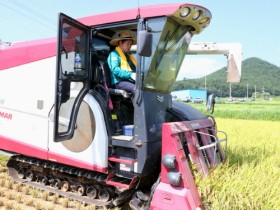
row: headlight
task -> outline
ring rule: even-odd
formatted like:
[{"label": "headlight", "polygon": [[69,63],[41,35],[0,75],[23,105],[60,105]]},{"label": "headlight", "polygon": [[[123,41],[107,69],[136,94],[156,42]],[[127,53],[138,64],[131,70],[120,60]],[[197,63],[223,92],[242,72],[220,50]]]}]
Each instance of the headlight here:
[{"label": "headlight", "polygon": [[195,20],[196,20],[201,16],[202,12],[201,10],[196,10],[193,15],[192,19]]},{"label": "headlight", "polygon": [[174,169],[176,166],[176,156],[171,154],[168,154],[164,155],[164,156],[162,161],[164,166],[170,169]]},{"label": "headlight", "polygon": [[202,24],[206,23],[209,19],[207,16],[206,18],[202,18],[199,22],[201,24]]},{"label": "headlight", "polygon": [[189,7],[183,7],[182,9],[181,7],[180,16],[184,18],[185,17],[189,15],[191,10],[190,9]]},{"label": "headlight", "polygon": [[167,176],[167,180],[169,181],[171,185],[178,186],[180,185],[181,181],[181,173],[177,171],[171,171],[169,172],[168,172]]}]

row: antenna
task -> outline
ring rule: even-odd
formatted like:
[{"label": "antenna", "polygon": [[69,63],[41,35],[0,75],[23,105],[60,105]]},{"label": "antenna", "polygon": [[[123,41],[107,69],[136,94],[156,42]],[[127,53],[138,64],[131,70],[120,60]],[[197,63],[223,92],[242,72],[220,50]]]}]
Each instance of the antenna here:
[{"label": "antenna", "polygon": [[136,18],[139,19],[141,18],[140,13],[140,0],[137,0],[137,5],[138,3],[137,9],[138,7],[137,16]]}]

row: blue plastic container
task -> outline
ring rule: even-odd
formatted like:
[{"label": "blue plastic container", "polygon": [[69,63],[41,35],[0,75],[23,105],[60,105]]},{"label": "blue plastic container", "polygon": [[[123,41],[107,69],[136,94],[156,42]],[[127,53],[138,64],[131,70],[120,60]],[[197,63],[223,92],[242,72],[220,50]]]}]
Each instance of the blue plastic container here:
[{"label": "blue plastic container", "polygon": [[133,134],[134,125],[126,125],[122,127],[123,131],[123,135],[130,136],[134,135]]}]

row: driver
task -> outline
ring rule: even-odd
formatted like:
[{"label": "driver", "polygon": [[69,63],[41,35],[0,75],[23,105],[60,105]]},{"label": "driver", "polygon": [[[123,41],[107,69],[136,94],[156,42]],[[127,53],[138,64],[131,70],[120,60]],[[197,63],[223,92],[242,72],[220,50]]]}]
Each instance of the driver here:
[{"label": "driver", "polygon": [[131,46],[136,44],[136,39],[132,31],[126,30],[115,33],[110,43],[112,45],[117,47],[110,53],[107,61],[110,69],[111,79],[112,86],[118,89],[122,89],[126,91],[131,94],[132,98],[134,97],[134,93],[136,88],[135,86],[136,70],[136,60],[130,52]]}]

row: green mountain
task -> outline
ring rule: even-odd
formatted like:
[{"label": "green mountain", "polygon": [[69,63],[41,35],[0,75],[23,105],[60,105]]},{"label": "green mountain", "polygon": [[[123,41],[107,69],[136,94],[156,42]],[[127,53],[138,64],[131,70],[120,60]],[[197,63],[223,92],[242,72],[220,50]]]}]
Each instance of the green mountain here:
[{"label": "green mountain", "polygon": [[[247,89],[248,91],[248,97],[251,97],[254,92],[256,87],[256,92],[261,93],[265,92],[275,96],[280,96],[280,68],[266,61],[262,60],[258,58],[253,57],[247,59],[242,62],[242,67],[241,82],[237,84],[231,84],[231,93],[232,97],[247,97]],[[224,97],[228,97],[230,94],[230,89],[229,85],[226,80],[227,76],[226,67],[206,76],[206,87],[208,92],[214,92],[215,96]],[[197,79],[188,79],[176,82],[174,90],[186,89],[190,88],[199,89],[205,89],[205,77]]]}]

